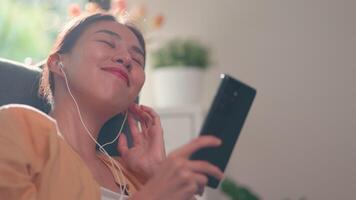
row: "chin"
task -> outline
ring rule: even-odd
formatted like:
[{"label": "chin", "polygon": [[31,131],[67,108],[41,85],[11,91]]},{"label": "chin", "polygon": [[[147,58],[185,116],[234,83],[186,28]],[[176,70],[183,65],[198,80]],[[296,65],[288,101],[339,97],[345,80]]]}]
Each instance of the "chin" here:
[{"label": "chin", "polygon": [[125,112],[129,107],[134,100],[131,101],[131,100],[120,98],[112,98],[105,101],[107,102],[106,104],[110,111],[115,115],[119,113]]},{"label": "chin", "polygon": [[97,106],[101,107],[104,112],[109,113],[111,114],[109,115],[115,115],[122,112],[125,112],[129,107],[135,100],[137,95],[136,96],[132,95],[130,95],[126,92],[117,92],[117,90],[114,92],[109,90],[103,91],[103,90],[98,94],[96,96],[96,102],[101,102]]}]

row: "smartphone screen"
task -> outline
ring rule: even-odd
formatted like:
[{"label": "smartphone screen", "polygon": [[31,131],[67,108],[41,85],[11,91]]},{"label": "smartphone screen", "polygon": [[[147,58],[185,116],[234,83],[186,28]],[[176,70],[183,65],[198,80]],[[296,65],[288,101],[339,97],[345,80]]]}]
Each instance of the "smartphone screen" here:
[{"label": "smartphone screen", "polygon": [[[221,74],[221,82],[215,97],[206,117],[200,132],[200,135],[214,135],[222,140],[222,145],[218,147],[208,148],[204,148],[194,153],[191,157],[192,160],[205,160],[219,167],[224,172],[240,133],[256,94],[256,90],[250,86],[226,74]],[[220,182],[219,180],[209,176],[208,187],[217,188]]]}]

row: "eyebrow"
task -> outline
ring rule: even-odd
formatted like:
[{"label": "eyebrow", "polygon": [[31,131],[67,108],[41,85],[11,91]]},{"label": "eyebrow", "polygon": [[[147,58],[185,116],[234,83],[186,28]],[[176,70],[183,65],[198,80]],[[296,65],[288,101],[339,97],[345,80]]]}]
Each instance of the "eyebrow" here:
[{"label": "eyebrow", "polygon": [[102,33],[109,34],[107,35],[113,36],[120,40],[122,39],[120,35],[112,31],[103,29],[101,30],[99,30],[94,33]]},{"label": "eyebrow", "polygon": [[[123,38],[118,34],[112,31],[104,29],[100,30],[99,30],[94,33],[103,33],[107,34],[111,36],[113,36],[120,40]],[[144,54],[145,53],[141,50],[142,49],[136,46],[132,46],[131,48],[134,52],[138,53],[144,57],[145,57]]]}]

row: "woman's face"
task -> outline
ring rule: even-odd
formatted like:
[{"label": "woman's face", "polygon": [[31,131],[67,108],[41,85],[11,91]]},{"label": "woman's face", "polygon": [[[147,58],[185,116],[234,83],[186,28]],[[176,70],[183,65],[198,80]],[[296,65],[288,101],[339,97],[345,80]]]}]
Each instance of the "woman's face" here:
[{"label": "woman's face", "polygon": [[103,104],[111,106],[110,109],[114,107],[116,111],[121,111],[129,106],[135,99],[138,95],[145,81],[144,66],[144,51],[137,38],[126,26],[113,21],[99,21],[89,26],[82,34],[71,51],[65,54],[61,57],[69,82],[70,88],[80,100],[82,102],[84,101],[89,104],[102,107]]}]

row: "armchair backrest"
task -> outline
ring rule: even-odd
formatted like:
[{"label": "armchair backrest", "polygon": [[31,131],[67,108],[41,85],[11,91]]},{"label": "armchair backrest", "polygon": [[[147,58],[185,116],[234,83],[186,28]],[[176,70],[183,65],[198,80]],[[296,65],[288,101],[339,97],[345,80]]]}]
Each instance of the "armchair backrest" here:
[{"label": "armchair backrest", "polygon": [[13,103],[24,104],[32,106],[46,113],[50,112],[50,105],[38,96],[38,92],[39,80],[41,74],[41,70],[32,69],[20,63],[0,58],[0,105],[3,105]]},{"label": "armchair backrest", "polygon": [[[13,103],[30,105],[46,113],[50,111],[51,107],[48,103],[39,96],[38,91],[39,86],[39,82],[41,75],[41,69],[34,69],[30,68],[23,64],[16,62],[0,58],[0,106]],[[107,122],[101,130],[99,135],[98,142],[102,144],[110,141],[115,138],[119,130],[123,120],[123,115],[119,114]],[[112,144],[105,147],[109,154],[113,156],[117,156],[118,154],[116,146],[117,146],[117,141]],[[128,139],[129,146],[132,142],[131,135],[129,131],[128,125],[129,124],[125,123],[124,128],[124,132]]]}]

